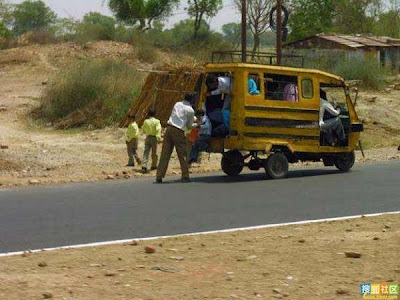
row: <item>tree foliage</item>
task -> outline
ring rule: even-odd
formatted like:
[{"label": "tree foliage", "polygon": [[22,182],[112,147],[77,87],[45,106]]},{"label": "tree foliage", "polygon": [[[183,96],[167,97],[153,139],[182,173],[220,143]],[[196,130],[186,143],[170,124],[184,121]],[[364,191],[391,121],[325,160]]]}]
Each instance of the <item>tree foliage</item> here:
[{"label": "tree foliage", "polygon": [[222,0],[188,0],[188,13],[190,17],[194,18],[194,35],[195,39],[197,39],[199,31],[203,21],[204,17],[208,17],[210,18],[215,16],[222,7]]},{"label": "tree foliage", "polygon": [[335,13],[334,26],[333,30],[337,32],[348,34],[355,33],[361,34],[362,33],[371,33],[373,29],[375,23],[378,17],[381,12],[381,0],[335,0]]},{"label": "tree foliage", "polygon": [[156,19],[163,18],[171,14],[173,8],[179,3],[179,0],[108,0],[109,7],[114,14],[117,20],[124,22],[127,24],[132,25],[139,23],[139,29],[143,30],[152,28],[152,22]]},{"label": "tree foliage", "polygon": [[290,39],[293,40],[299,39],[304,37],[330,31],[332,27],[335,14],[335,8],[333,0],[293,0],[291,9],[292,13],[289,19],[289,24],[291,31]]},{"label": "tree foliage", "polygon": [[37,31],[44,30],[48,29],[51,24],[54,23],[57,17],[55,13],[41,0],[28,0],[16,5],[13,14],[14,24],[13,28],[15,35],[20,35],[26,32],[31,31]]},{"label": "tree foliage", "polygon": [[77,29],[77,33],[83,35],[91,36],[92,39],[97,40],[113,40],[115,36],[116,28],[116,23],[113,17],[106,16],[101,14],[97,12],[91,12],[86,14],[83,18],[82,22],[78,25]]},{"label": "tree foliage", "polygon": [[4,0],[0,0],[0,23],[4,26],[6,27],[11,25],[12,21],[12,6],[8,1]]}]

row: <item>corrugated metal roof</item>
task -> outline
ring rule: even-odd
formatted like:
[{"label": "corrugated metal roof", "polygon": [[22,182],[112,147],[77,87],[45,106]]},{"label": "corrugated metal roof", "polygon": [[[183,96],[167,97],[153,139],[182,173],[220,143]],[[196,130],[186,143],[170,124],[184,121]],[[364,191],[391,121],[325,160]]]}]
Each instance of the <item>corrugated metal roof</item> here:
[{"label": "corrugated metal roof", "polygon": [[350,35],[330,34],[332,35],[324,34],[318,34],[318,35],[305,38],[301,40],[291,42],[286,44],[286,46],[293,45],[299,42],[315,38],[318,38],[337,43],[350,48],[355,48],[355,49],[359,48],[368,47],[400,47],[400,39],[396,39],[382,36],[382,37],[362,35]]},{"label": "corrugated metal roof", "polygon": [[358,48],[365,47],[365,45],[352,40],[346,39],[342,36],[338,36],[334,35],[330,36],[331,35],[318,35],[319,39],[320,38],[344,45],[353,48]]}]

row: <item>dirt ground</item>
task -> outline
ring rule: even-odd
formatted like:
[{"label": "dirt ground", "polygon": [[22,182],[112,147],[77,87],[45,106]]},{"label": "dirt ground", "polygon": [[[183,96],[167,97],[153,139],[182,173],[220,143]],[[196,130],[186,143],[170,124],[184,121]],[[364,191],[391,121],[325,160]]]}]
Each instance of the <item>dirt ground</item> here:
[{"label": "dirt ground", "polygon": [[[119,57],[140,68],[151,68],[131,58],[134,48],[125,44],[112,42],[98,42],[85,49],[73,44],[65,44],[41,46],[35,45],[14,49],[0,51],[0,144],[4,149],[0,149],[0,188],[33,184],[45,184],[126,178],[141,177],[140,168],[126,168],[127,158],[124,139],[124,129],[108,128],[101,130],[86,129],[62,131],[32,121],[30,113],[39,103],[39,98],[48,81],[54,73],[63,68],[73,61],[90,57]],[[357,152],[357,162],[366,162],[400,159],[400,152],[396,149],[400,142],[400,134],[398,124],[400,124],[400,91],[392,87],[390,91],[378,92],[361,92],[358,104],[359,116],[366,121],[366,129],[362,139],[370,149],[366,151],[366,159]],[[193,167],[192,172],[205,172],[220,170],[220,155],[203,156],[202,164]],[[168,174],[180,174],[179,164],[174,153]],[[143,153],[143,137],[139,146],[139,153]],[[153,172],[144,176],[155,176]]]},{"label": "dirt ground", "polygon": [[[176,237],[92,248],[47,251],[0,258],[0,298],[10,300],[43,299],[84,300],[112,299],[149,300],[216,299],[294,299],[298,300],[321,299],[361,299],[359,288],[360,283],[400,283],[400,216],[396,214],[339,221],[215,234]],[[361,258],[348,258],[346,252],[360,253]],[[145,253],[145,247],[152,247],[156,251],[151,254]]]}]

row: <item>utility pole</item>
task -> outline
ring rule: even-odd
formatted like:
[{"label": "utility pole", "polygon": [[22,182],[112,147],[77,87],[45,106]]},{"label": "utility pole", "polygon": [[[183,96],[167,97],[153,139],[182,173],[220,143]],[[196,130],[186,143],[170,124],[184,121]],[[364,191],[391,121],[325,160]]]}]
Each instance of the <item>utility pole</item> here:
[{"label": "utility pole", "polygon": [[276,30],[276,40],[277,38],[276,45],[277,65],[281,65],[282,51],[282,0],[277,0],[277,11]]},{"label": "utility pole", "polygon": [[247,5],[246,0],[241,0],[242,14],[242,35],[241,33],[242,41],[242,62],[245,63],[246,63],[247,59]]}]

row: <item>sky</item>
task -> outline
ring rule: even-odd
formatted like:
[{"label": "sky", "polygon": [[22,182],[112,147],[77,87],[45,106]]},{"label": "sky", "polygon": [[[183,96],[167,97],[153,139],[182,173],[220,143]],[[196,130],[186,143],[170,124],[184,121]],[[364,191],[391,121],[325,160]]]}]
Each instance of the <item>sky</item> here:
[{"label": "sky", "polygon": [[[92,11],[99,12],[106,15],[112,15],[107,5],[107,1],[99,0],[43,0],[52,10],[56,12],[59,17],[67,17],[80,18],[85,14]],[[223,0],[223,8],[217,16],[208,21],[213,29],[220,31],[223,24],[234,22],[240,22],[240,16],[233,4],[233,0]],[[170,27],[175,23],[187,18],[189,18],[185,12],[185,6],[182,5],[176,9],[171,17],[169,22],[165,22],[168,28]],[[15,4],[23,2],[25,0],[10,0],[10,2]],[[182,0],[182,4],[187,2]]]}]

